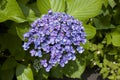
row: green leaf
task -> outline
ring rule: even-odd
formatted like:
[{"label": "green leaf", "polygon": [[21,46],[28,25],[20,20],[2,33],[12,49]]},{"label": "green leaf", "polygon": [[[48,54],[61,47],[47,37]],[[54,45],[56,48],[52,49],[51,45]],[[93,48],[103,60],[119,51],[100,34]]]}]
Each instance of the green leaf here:
[{"label": "green leaf", "polygon": [[111,80],[116,80],[114,76],[115,75],[111,75],[107,78]]},{"label": "green leaf", "polygon": [[113,22],[114,20],[115,24],[120,24],[120,16],[119,11],[120,13],[120,8],[118,7],[114,9]]},{"label": "green leaf", "polygon": [[36,20],[38,17],[35,16],[35,12],[31,9],[30,8],[29,13],[27,19],[28,21],[32,21],[32,22]]},{"label": "green leaf", "polygon": [[65,75],[72,78],[80,78],[85,69],[86,65],[86,62],[82,60],[77,60],[76,58],[76,61],[69,61],[69,63],[65,65],[64,70],[63,68],[64,75]]},{"label": "green leaf", "polygon": [[114,8],[116,4],[114,0],[108,0],[109,5],[113,8]]},{"label": "green leaf", "polygon": [[[9,49],[9,50],[12,54],[16,53],[21,54],[18,52],[22,50],[22,41],[19,39],[20,38],[14,35],[8,34],[3,34],[5,35],[0,35],[0,44],[1,44],[3,49]],[[16,43],[13,43],[14,42]]]},{"label": "green leaf", "polygon": [[109,55],[114,55],[112,56],[117,55],[118,52],[116,48],[113,49],[108,52]]},{"label": "green leaf", "polygon": [[96,29],[108,29],[115,28],[115,26],[111,24],[110,20],[111,22],[111,17],[107,15],[108,16],[103,16],[99,18],[101,19],[95,18],[94,17],[93,21],[96,27]]},{"label": "green leaf", "polygon": [[62,66],[61,68],[58,64],[57,66],[52,68],[50,76],[57,78],[62,78],[63,76]]},{"label": "green leaf", "polygon": [[9,56],[13,56],[16,58],[14,59],[20,60],[24,58],[25,54],[25,52],[22,47],[22,41],[17,35],[16,31],[15,26],[11,25],[13,26],[9,25],[10,29],[9,28],[8,33],[2,34],[0,34],[0,41],[1,49],[3,50],[8,49],[10,51],[11,55]]},{"label": "green leaf", "polygon": [[[25,4],[29,1],[26,1],[26,2],[22,0],[21,2],[21,0],[17,0],[18,3],[23,13],[26,18],[26,20],[30,21],[34,21],[37,17],[35,16],[35,12],[29,7]],[[32,7],[34,7],[33,5]],[[30,6],[30,5],[29,4],[29,6]]]},{"label": "green leaf", "polygon": [[85,29],[85,32],[87,36],[87,39],[91,39],[95,36],[96,32],[96,28],[91,25],[84,25]]},{"label": "green leaf", "polygon": [[38,71],[38,72],[36,76],[35,75],[35,80],[47,80],[49,75],[49,73],[44,70],[46,69],[42,68]]},{"label": "green leaf", "polygon": [[65,1],[63,0],[37,0],[37,5],[39,10],[41,14],[45,14],[49,12],[47,11],[50,10],[50,9],[54,11],[52,12],[64,12],[65,8]]},{"label": "green leaf", "polygon": [[99,14],[100,10],[101,10],[102,0],[66,0],[68,8],[66,9],[68,10],[67,13],[71,15],[80,20],[85,20],[89,18],[94,17]]},{"label": "green leaf", "polygon": [[51,9],[49,0],[37,0],[37,5],[39,10],[41,14],[46,14],[48,11],[49,10]]},{"label": "green leaf", "polygon": [[112,39],[110,34],[106,34],[107,44],[107,45],[111,44],[112,40]]},{"label": "green leaf", "polygon": [[1,70],[1,80],[13,80],[14,74],[14,69],[12,68],[13,69]]},{"label": "green leaf", "polygon": [[81,45],[85,48],[83,49],[89,50],[91,48],[92,44],[93,43],[89,43],[91,42],[87,40],[88,41],[84,44],[86,45]]},{"label": "green leaf", "polygon": [[22,24],[18,24],[14,25],[16,26],[17,35],[21,38],[19,39],[23,40],[23,37],[24,33],[28,32],[30,27],[28,23],[23,23]]},{"label": "green leaf", "polygon": [[107,9],[108,4],[108,0],[103,0],[103,3]]},{"label": "green leaf", "polygon": [[80,78],[80,77],[84,71],[86,66],[86,63],[84,62],[85,63],[81,62],[78,61],[77,63],[78,67],[78,71],[74,72],[71,76],[73,78]]},{"label": "green leaf", "polygon": [[34,3],[28,4],[26,5],[33,10],[36,14],[38,16],[40,16],[40,13],[37,5],[35,1]]},{"label": "green leaf", "polygon": [[14,58],[8,58],[3,64],[2,66],[2,70],[5,70],[15,68],[17,63]]},{"label": "green leaf", "polygon": [[112,44],[115,46],[120,46],[120,32],[116,31],[115,31],[111,33],[112,39]]},{"label": "green leaf", "polygon": [[50,2],[51,7],[52,11],[57,12],[64,12],[65,8],[65,1],[63,0],[49,0]]},{"label": "green leaf", "polygon": [[21,64],[19,64],[16,69],[16,72],[17,80],[35,80],[33,78],[33,74],[31,68],[29,66],[27,67]]},{"label": "green leaf", "polygon": [[2,8],[4,9],[0,8],[0,22],[3,22],[7,20],[12,20],[19,23],[27,21],[23,18],[25,18],[17,2],[15,1],[17,0],[2,0],[2,4],[4,1],[4,6],[3,4],[4,8]]}]

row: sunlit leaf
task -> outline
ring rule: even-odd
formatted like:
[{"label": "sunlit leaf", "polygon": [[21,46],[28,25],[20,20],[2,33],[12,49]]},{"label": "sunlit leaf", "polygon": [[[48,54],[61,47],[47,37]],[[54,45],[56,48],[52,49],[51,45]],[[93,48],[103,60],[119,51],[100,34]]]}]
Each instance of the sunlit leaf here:
[{"label": "sunlit leaf", "polygon": [[[78,67],[78,71],[77,71],[72,74],[71,75],[72,78],[80,78],[85,69],[86,65],[86,63],[84,62],[80,62],[78,61],[77,63]],[[81,61],[82,61],[82,60],[81,59]]]},{"label": "sunlit leaf", "polygon": [[116,31],[115,31],[111,33],[112,39],[112,44],[115,46],[120,46],[120,32]]},{"label": "sunlit leaf", "polygon": [[5,5],[3,5],[4,7],[2,10],[0,7],[0,22],[2,22],[8,20],[12,20],[19,23],[24,22],[26,21],[24,16],[17,2],[15,1],[17,0],[2,0],[2,3],[3,1]]},{"label": "sunlit leaf", "polygon": [[37,0],[37,4],[38,8],[39,9],[41,14],[45,14],[49,11],[47,10],[51,10],[50,9],[54,12],[64,12],[65,8],[65,1],[63,0]]},{"label": "sunlit leaf", "polygon": [[65,1],[63,0],[50,0],[51,9],[55,12],[64,12],[65,8]]},{"label": "sunlit leaf", "polygon": [[107,45],[111,44],[112,41],[111,36],[110,34],[106,34],[107,44]]},{"label": "sunlit leaf", "polygon": [[27,67],[21,64],[19,65],[18,66],[16,70],[16,72],[17,80],[35,80],[33,78],[33,74],[31,68],[29,66]]},{"label": "sunlit leaf", "polygon": [[91,39],[95,36],[96,32],[96,28],[91,25],[84,25],[87,38],[87,39]]},{"label": "sunlit leaf", "polygon": [[116,4],[114,0],[108,0],[108,2],[112,8],[116,5]]},{"label": "sunlit leaf", "polygon": [[48,11],[49,10],[51,9],[49,0],[37,0],[37,5],[39,10],[41,14],[46,14]]},{"label": "sunlit leaf", "polygon": [[[36,15],[34,11],[29,7],[25,4],[29,1],[22,1],[24,0],[20,1],[22,0],[17,0],[18,3],[20,8],[21,9],[23,13],[26,18],[27,21],[33,21],[38,17],[34,16]],[[34,7],[36,6],[32,6],[32,8]],[[31,3],[31,5],[32,5],[32,4]],[[30,5],[29,4],[29,6],[30,6]]]},{"label": "sunlit leaf", "polygon": [[103,4],[105,5],[106,8],[108,5],[108,0],[103,0]]},{"label": "sunlit leaf", "polygon": [[99,14],[100,10],[101,10],[102,0],[66,0],[68,8],[66,9],[68,10],[67,13],[71,15],[80,20],[85,20],[89,18],[93,17]]},{"label": "sunlit leaf", "polygon": [[23,37],[24,33],[28,32],[30,27],[31,26],[27,23],[23,23],[21,24],[17,24],[15,25],[17,33],[17,35],[21,38],[19,39],[23,40]]}]

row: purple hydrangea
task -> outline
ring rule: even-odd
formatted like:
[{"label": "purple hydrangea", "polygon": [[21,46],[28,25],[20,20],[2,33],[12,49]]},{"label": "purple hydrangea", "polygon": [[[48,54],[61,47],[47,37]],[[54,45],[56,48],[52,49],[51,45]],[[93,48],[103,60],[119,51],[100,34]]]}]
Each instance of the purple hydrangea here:
[{"label": "purple hydrangea", "polygon": [[[75,60],[76,58],[75,54],[76,50],[78,53],[83,53],[84,50],[82,46],[80,46],[80,43],[85,44],[86,42],[86,35],[84,31],[84,27],[83,27],[81,22],[79,20],[75,19],[71,16],[65,13],[57,12],[53,13],[51,10],[47,13],[49,14],[44,15],[40,18],[36,20],[31,24],[31,28],[30,28],[29,32],[25,33],[24,35],[25,43],[23,45],[24,50],[30,50],[31,56],[37,56],[41,58],[40,62],[42,66],[46,69],[47,72],[49,72],[52,67],[56,65],[54,64],[60,64],[61,67],[64,67],[66,63],[67,64],[69,60]],[[45,55],[49,56],[49,58],[43,57],[43,55]]]}]

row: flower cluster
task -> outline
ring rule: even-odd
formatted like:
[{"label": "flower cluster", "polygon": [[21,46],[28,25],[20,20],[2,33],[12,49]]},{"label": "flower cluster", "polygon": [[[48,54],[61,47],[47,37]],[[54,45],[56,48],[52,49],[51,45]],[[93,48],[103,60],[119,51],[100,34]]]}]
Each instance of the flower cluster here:
[{"label": "flower cluster", "polygon": [[[30,49],[31,56],[37,56],[43,58],[40,60],[40,64],[45,68],[48,73],[52,67],[56,65],[54,64],[60,64],[61,67],[64,67],[66,63],[67,64],[69,60],[74,60],[76,59],[75,52],[78,51],[78,53],[83,53],[84,50],[83,47],[80,46],[80,42],[81,43],[85,44],[86,40],[86,35],[84,31],[84,27],[83,27],[81,22],[80,21],[75,19],[71,16],[65,13],[57,12],[54,13],[50,10],[48,13],[48,14],[42,16],[42,18],[38,19],[31,24],[31,28],[28,32],[24,34],[24,38],[26,41],[23,45],[24,50],[26,50]],[[41,57],[44,55],[49,55],[49,57]]]}]

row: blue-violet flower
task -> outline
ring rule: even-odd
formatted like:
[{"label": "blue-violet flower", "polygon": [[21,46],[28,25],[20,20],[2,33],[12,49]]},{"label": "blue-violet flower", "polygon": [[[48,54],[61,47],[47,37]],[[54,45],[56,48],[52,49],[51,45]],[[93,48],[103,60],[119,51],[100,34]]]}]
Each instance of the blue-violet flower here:
[{"label": "blue-violet flower", "polygon": [[[23,45],[24,50],[30,50],[31,56],[37,56],[41,58],[40,63],[46,70],[48,73],[52,67],[56,65],[54,64],[60,64],[61,67],[64,67],[66,63],[67,64],[69,60],[75,60],[76,58],[75,54],[76,50],[78,53],[83,53],[84,50],[82,46],[80,46],[80,43],[85,44],[86,42],[86,35],[84,31],[84,27],[83,27],[81,22],[73,17],[65,13],[59,12],[54,12],[54,14],[51,10],[47,13],[49,14],[44,15],[40,18],[36,20],[31,24],[31,28],[30,28],[29,32],[25,33],[24,35],[24,39],[26,40],[24,44]],[[43,55],[49,55],[49,58],[43,57]]]}]

